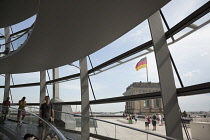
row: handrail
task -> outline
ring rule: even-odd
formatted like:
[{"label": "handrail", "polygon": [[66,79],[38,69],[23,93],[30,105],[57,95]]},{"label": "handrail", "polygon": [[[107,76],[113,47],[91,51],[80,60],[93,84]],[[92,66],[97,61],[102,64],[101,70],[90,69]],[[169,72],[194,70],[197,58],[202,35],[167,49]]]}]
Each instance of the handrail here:
[{"label": "handrail", "polygon": [[[54,126],[48,122],[43,119],[39,116],[31,112],[27,111],[24,111],[38,118],[48,125],[48,127],[49,125],[51,129],[56,133],[60,140],[66,140],[66,139],[60,131]],[[8,107],[15,110],[22,110],[20,109],[14,108],[12,107]],[[1,107],[5,107],[7,106],[3,106]]]}]

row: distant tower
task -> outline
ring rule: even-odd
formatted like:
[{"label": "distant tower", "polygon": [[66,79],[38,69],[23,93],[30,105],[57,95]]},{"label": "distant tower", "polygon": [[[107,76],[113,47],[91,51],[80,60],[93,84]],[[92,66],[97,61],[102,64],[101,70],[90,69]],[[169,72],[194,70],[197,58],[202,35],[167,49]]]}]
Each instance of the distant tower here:
[{"label": "distant tower", "polygon": [[[146,100],[130,101],[126,102],[125,109],[125,113],[132,114],[144,114],[149,113],[147,114],[158,113],[162,113],[163,111],[162,99],[158,98],[159,99],[150,99]],[[126,88],[126,92],[122,94],[125,96],[131,95],[135,95],[139,94],[155,92],[160,91],[160,87],[159,83],[145,82],[135,82]]]}]

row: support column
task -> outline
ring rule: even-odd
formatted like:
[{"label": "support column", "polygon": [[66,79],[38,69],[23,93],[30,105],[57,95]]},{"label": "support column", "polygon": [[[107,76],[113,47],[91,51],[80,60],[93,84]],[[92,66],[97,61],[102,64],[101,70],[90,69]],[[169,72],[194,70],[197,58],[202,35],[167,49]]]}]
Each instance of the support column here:
[{"label": "support column", "polygon": [[[5,74],[5,85],[4,92],[4,96],[3,100],[6,100],[7,97],[9,97],[10,87],[10,74]],[[6,46],[5,44],[5,49],[8,48],[10,48],[10,43],[7,42],[10,42],[10,32],[9,27],[5,27],[4,29],[5,35],[5,40]]]},{"label": "support column", "polygon": [[9,27],[5,27],[4,29],[5,35],[5,41],[6,45],[5,43],[5,49],[8,48],[10,49],[10,43],[7,42],[10,42],[10,31]]},{"label": "support column", "polygon": [[[55,98],[59,99],[59,83],[53,83],[53,98]],[[59,77],[59,68],[54,68],[53,70],[52,68],[53,80],[55,79],[58,79]]]},{"label": "support column", "polygon": [[175,84],[172,68],[171,63],[169,50],[167,44],[165,35],[159,11],[149,17],[149,23],[152,37],[153,41],[155,57],[156,57],[157,69],[158,69],[160,85],[161,89],[161,93],[163,101],[164,115],[165,119],[166,135],[175,138],[179,139],[183,139],[182,129],[181,124],[181,116],[179,111],[179,107],[177,98],[177,94]]},{"label": "support column", "polygon": [[89,102],[89,93],[88,76],[87,61],[86,57],[80,60],[80,73],[81,89],[81,108],[82,112],[81,113],[83,117],[82,116],[81,123],[81,139],[84,140],[89,140],[90,133],[89,124],[89,118],[83,118],[86,117],[90,117],[89,112],[90,107]]},{"label": "support column", "polygon": [[8,96],[9,98],[10,86],[10,74],[5,74],[5,85],[4,92],[4,96],[3,100],[5,101]]},{"label": "support column", "polygon": [[40,105],[45,102],[46,90],[46,71],[40,71]]}]

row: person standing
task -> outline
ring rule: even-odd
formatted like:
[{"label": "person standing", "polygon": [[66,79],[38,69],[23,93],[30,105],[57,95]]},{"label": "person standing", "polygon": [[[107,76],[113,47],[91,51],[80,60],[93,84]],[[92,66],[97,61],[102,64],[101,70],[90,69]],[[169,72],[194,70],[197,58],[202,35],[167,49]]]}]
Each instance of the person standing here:
[{"label": "person standing", "polygon": [[162,126],[162,115],[159,113],[158,117],[159,121],[159,126]]},{"label": "person standing", "polygon": [[[46,121],[47,122],[54,122],[54,107],[52,103],[50,103],[50,98],[49,96],[45,96],[45,103],[42,104],[40,108],[40,117]],[[42,138],[42,140],[44,140],[45,135],[47,127],[47,125],[44,121],[43,123]]]},{"label": "person standing", "polygon": [[187,118],[187,114],[185,110],[182,114],[183,119],[184,118]]},{"label": "person standing", "polygon": [[138,115],[136,113],[134,116],[135,124],[136,124],[138,119]]},{"label": "person standing", "polygon": [[3,108],[2,112],[3,114],[3,119],[5,122],[6,118],[7,113],[8,115],[10,104],[10,100],[9,102],[10,98],[11,97],[7,97],[5,101],[3,101]]},{"label": "person standing", "polygon": [[150,118],[148,114],[146,114],[145,117],[145,127],[146,129],[144,130],[149,130]]},{"label": "person standing", "polygon": [[153,114],[152,119],[153,130],[151,131],[156,131],[156,121],[157,119],[156,114]]},{"label": "person standing", "polygon": [[[18,114],[17,119],[18,123],[22,124],[22,122],[26,114],[25,109],[26,105],[27,105],[25,100],[26,98],[27,97],[23,97],[19,102]],[[21,115],[22,117],[20,120]]]}]

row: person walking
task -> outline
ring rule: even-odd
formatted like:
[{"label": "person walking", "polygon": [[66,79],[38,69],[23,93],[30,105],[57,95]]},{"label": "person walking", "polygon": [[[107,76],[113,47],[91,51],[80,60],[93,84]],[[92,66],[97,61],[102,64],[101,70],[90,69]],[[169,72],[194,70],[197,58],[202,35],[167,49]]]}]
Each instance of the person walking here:
[{"label": "person walking", "polygon": [[3,106],[2,113],[3,117],[2,115],[3,119],[4,122],[6,119],[6,115],[8,114],[10,105],[10,100],[9,102],[10,98],[11,97],[7,97],[5,101],[3,101]]},{"label": "person walking", "polygon": [[[22,124],[23,119],[24,119],[26,114],[25,109],[26,105],[27,105],[25,100],[26,98],[27,97],[23,97],[20,101],[19,99],[19,104],[18,113],[17,120],[19,124]],[[21,115],[22,117],[20,120]]]},{"label": "person walking", "polygon": [[146,114],[145,117],[145,130],[149,130],[150,118],[148,114]]},{"label": "person walking", "polygon": [[[54,107],[52,103],[50,103],[50,98],[49,96],[45,96],[45,103],[42,104],[40,108],[40,117],[46,121],[47,122],[54,122]],[[42,136],[42,140],[44,140],[46,132],[47,126],[48,125],[44,122],[42,123],[43,125]]]},{"label": "person walking", "polygon": [[151,131],[156,131],[156,121],[157,119],[156,114],[153,114],[152,119],[153,130]]}]

